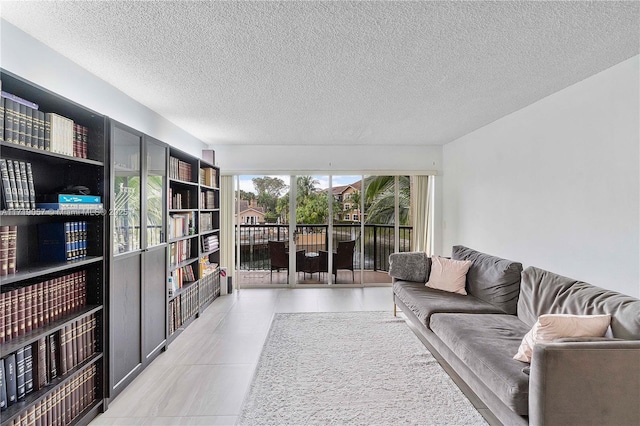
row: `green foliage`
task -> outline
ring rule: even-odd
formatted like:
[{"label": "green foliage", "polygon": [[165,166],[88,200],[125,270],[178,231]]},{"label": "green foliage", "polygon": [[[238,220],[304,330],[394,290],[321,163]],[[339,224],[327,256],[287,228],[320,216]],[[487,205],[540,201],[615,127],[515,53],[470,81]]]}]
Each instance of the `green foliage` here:
[{"label": "green foliage", "polygon": [[266,177],[253,178],[252,181],[258,193],[257,200],[257,204],[265,209],[265,214],[277,215],[276,208],[278,201],[278,199],[283,191],[286,190],[287,186],[282,179],[275,177],[264,176]]},{"label": "green foliage", "polygon": [[[394,192],[395,182],[394,176],[372,176],[365,179],[366,190],[365,193],[365,210],[367,214],[366,223],[375,224],[393,224],[395,220],[395,196]],[[400,225],[410,225],[410,180],[409,176],[399,176],[399,211]]]},{"label": "green foliage", "polygon": [[328,198],[326,193],[313,193],[299,200],[297,204],[296,212],[297,224],[322,224],[327,223],[329,214],[328,205]]},{"label": "green foliage", "polygon": [[248,201],[251,202],[251,201],[256,199],[256,195],[255,193],[242,190],[239,190],[239,198],[242,200]]}]

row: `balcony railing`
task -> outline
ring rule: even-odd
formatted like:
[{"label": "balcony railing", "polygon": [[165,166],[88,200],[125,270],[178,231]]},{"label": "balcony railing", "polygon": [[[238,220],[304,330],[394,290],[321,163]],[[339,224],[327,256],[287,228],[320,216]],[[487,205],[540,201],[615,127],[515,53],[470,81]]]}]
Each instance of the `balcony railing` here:
[{"label": "balcony railing", "polygon": [[[393,225],[365,225],[363,233],[360,224],[334,224],[333,229],[333,246],[335,250],[338,241],[356,240],[356,246],[354,254],[354,265],[357,270],[361,268],[361,241],[364,237],[364,270],[381,271],[389,271],[389,255],[394,252],[394,245],[395,229]],[[270,270],[270,264],[268,244],[269,240],[289,241],[289,226],[273,224],[253,225],[240,225],[240,244],[241,252],[239,270]],[[318,252],[322,250],[328,250],[328,225],[297,225],[295,233],[296,246],[298,250],[303,249],[309,252]],[[412,226],[399,226],[399,252],[411,251]]]}]

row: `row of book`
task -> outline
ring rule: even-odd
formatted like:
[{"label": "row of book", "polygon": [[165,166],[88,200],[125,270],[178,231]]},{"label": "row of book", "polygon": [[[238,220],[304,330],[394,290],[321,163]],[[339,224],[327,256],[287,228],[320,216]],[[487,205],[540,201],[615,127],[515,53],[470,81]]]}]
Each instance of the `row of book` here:
[{"label": "row of book", "polygon": [[186,260],[191,257],[191,238],[186,240],[181,240],[170,244],[170,265],[176,265]]},{"label": "row of book", "polygon": [[170,187],[169,192],[169,203],[170,201],[169,209],[187,209],[191,208],[191,192],[188,190],[174,191],[174,189]]},{"label": "row of book", "polygon": [[52,262],[76,260],[87,257],[87,221],[70,221],[68,222],[63,222],[43,223],[38,225],[39,252],[40,262]]},{"label": "row of book", "polygon": [[170,214],[168,221],[168,234],[170,239],[182,237],[195,234],[195,230],[193,226],[194,222],[194,215],[190,212],[191,213]]},{"label": "row of book", "polygon": [[198,284],[199,290],[199,301],[201,307],[213,301],[216,297],[220,296],[220,277],[218,273],[214,273],[217,269],[217,264],[211,264],[211,266],[215,265],[211,271],[202,276]]},{"label": "row of book", "polygon": [[213,168],[207,168],[200,168],[200,183],[207,186],[216,188],[218,187],[217,180],[217,170]]},{"label": "row of book", "polygon": [[216,193],[212,191],[208,190],[210,191],[201,191],[200,202],[200,208],[203,209],[213,209],[217,208],[216,203]]},{"label": "row of book", "polygon": [[17,271],[17,225],[2,225],[0,228],[0,276],[5,276],[11,274],[15,274]]},{"label": "row of book", "polygon": [[201,237],[202,245],[202,251],[207,252],[217,250],[219,247],[219,238],[217,234],[212,234],[210,235]]},{"label": "row of book", "polygon": [[98,382],[96,365],[92,363],[63,385],[50,392],[42,399],[22,412],[10,422],[5,425],[9,426],[38,426],[65,425],[70,424],[88,407],[95,401]]},{"label": "row of book", "polygon": [[2,363],[4,367],[4,380],[0,380],[2,387],[0,391],[0,406],[4,409],[22,400],[32,391],[42,389],[59,376],[63,376],[96,353],[96,330],[97,320],[96,315],[94,314],[70,323],[60,330],[41,338],[37,341],[19,349],[15,352],[5,357]]},{"label": "row of book", "polygon": [[38,105],[3,91],[0,98],[0,114],[3,119],[0,123],[0,134],[4,141],[28,147],[81,158],[87,158],[88,134],[88,128],[79,124],[68,118],[54,113],[45,113],[38,110]]},{"label": "row of book", "polygon": [[186,266],[174,269],[170,273],[168,279],[168,293],[170,298],[175,295],[179,289],[181,289],[184,285],[186,283],[192,282],[196,280],[192,265],[186,265]]},{"label": "row of book", "polygon": [[0,293],[0,343],[8,342],[31,331],[44,326],[84,307],[87,303],[87,275],[85,270],[75,272],[34,284],[22,287],[14,287],[2,286],[4,293]]},{"label": "row of book", "polygon": [[0,159],[0,176],[2,184],[2,208],[7,210],[26,209],[36,209],[36,197],[31,163],[22,161],[3,159]]},{"label": "row of book", "polygon": [[180,160],[174,157],[170,157],[169,172],[169,178],[172,179],[183,180],[181,181],[191,182],[193,181],[192,176],[192,167],[190,163]]},{"label": "row of book", "polygon": [[169,302],[169,334],[172,334],[186,322],[190,318],[198,312],[199,306],[198,286],[193,286]]}]

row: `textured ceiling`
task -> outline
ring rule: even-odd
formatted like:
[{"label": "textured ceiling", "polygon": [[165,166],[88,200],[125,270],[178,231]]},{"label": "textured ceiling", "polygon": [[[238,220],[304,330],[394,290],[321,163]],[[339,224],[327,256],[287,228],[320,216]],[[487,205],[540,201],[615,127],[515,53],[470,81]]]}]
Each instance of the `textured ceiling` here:
[{"label": "textured ceiling", "polygon": [[638,2],[219,2],[188,1],[172,2],[1,2],[2,17],[207,143],[224,144],[412,145],[446,143],[639,53],[640,6]]}]

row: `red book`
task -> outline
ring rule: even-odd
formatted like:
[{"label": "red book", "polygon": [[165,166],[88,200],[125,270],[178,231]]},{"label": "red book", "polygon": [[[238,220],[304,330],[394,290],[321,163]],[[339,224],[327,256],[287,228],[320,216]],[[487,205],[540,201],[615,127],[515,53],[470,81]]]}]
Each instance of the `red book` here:
[{"label": "red book", "polygon": [[5,294],[7,293],[0,293],[0,344],[5,342],[5,312],[6,308],[5,307],[5,298],[6,300]]},{"label": "red book", "polygon": [[45,283],[41,282],[36,284],[36,295],[37,299],[36,303],[37,319],[37,327],[41,327],[45,324],[44,319],[44,284]]},{"label": "red book", "polygon": [[8,252],[7,257],[8,261],[7,272],[9,274],[15,274],[17,270],[17,226],[13,225],[9,227]]},{"label": "red book", "polygon": [[12,300],[10,291],[3,294],[4,298],[4,335],[5,343],[12,339],[12,323],[11,319],[12,315],[11,311],[12,309]]},{"label": "red book", "polygon": [[8,273],[8,262],[9,240],[9,226],[3,225],[5,226],[0,226],[0,276],[6,276]]},{"label": "red book", "polygon": [[11,327],[11,338],[15,338],[19,336],[19,289],[14,289],[10,291],[11,297],[11,317],[10,321]]},{"label": "red book", "polygon": [[34,286],[32,285],[25,288],[25,333],[30,332],[33,328],[33,314],[34,310],[33,308]]},{"label": "red book", "polygon": [[26,314],[25,316],[26,308],[26,288],[21,286],[18,290],[18,336],[21,336],[25,334],[26,324]]},{"label": "red book", "polygon": [[50,289],[52,280],[48,280],[43,283],[43,299],[44,325],[49,324],[50,320],[50,310],[51,298]]}]

